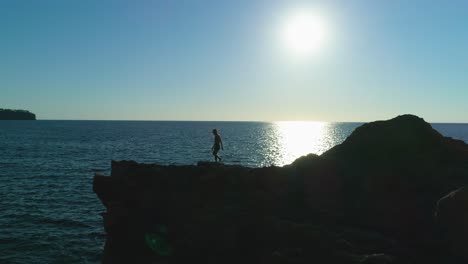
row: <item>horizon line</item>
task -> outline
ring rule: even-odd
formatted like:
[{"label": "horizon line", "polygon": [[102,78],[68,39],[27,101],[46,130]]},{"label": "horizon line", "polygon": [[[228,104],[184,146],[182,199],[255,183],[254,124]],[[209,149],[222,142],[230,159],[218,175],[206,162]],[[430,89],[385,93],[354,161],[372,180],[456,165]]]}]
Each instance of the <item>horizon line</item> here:
[{"label": "horizon line", "polygon": [[[262,123],[268,123],[289,122],[293,122],[324,123],[369,123],[371,122],[389,120],[387,119],[378,119],[371,121],[329,121],[307,120],[272,120],[268,121],[262,120],[264,121],[258,120],[184,120],[154,119],[36,119],[36,121],[113,121],[117,122],[121,121],[130,122],[239,122]],[[462,122],[456,121],[458,122],[438,121],[429,121],[425,120],[425,122],[433,124],[468,124],[468,122]]]}]

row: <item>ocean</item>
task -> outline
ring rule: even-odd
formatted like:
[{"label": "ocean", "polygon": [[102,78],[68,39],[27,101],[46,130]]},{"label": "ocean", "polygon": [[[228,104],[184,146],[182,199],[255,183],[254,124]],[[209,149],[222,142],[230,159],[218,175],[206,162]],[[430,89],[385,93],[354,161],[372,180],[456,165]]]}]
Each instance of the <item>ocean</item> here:
[{"label": "ocean", "polygon": [[[106,240],[100,214],[106,210],[92,191],[92,180],[95,173],[110,174],[110,160],[133,160],[146,163],[171,164],[194,164],[202,160],[212,160],[211,149],[213,142],[212,128],[217,128],[224,142],[224,150],[219,153],[224,163],[257,167],[289,164],[297,158],[308,153],[320,154],[344,140],[360,123],[286,122],[190,122],[168,121],[0,121],[0,263],[98,263]],[[463,140],[468,143],[468,124],[431,124],[444,135]]]}]

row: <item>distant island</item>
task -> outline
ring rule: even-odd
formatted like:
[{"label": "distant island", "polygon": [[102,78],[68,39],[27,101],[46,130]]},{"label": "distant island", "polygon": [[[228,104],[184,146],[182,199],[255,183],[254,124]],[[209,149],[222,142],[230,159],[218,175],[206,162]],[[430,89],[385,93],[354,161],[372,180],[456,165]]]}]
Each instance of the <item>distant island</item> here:
[{"label": "distant island", "polygon": [[0,120],[36,120],[36,115],[28,111],[24,110],[20,110],[2,109],[0,107]]}]

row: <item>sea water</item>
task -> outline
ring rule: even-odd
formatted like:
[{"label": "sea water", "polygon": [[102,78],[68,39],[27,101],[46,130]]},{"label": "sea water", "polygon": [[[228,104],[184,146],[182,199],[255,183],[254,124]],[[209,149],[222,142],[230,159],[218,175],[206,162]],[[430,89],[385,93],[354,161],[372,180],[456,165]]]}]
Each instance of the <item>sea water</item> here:
[{"label": "sea water", "polygon": [[[297,158],[308,153],[320,154],[344,140],[361,123],[285,122],[268,123],[260,122],[189,122],[155,121],[0,121],[0,263],[98,263],[104,246],[105,235],[100,214],[106,210],[92,191],[92,177],[96,173],[110,174],[110,160],[133,160],[146,163],[173,164],[194,164],[201,160],[212,160],[211,149],[213,142],[212,128],[217,128],[223,140],[224,148],[219,154],[226,164],[236,164],[254,167],[289,164]],[[468,124],[432,124],[442,134],[468,142]]]}]

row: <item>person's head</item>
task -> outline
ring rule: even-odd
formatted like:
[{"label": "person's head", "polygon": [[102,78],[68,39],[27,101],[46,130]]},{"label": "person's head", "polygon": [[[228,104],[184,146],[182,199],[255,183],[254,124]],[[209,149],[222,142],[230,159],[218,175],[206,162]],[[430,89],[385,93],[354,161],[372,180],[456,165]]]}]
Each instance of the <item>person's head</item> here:
[{"label": "person's head", "polygon": [[214,135],[217,135],[218,131],[217,133],[217,129],[213,129],[212,132]]}]

